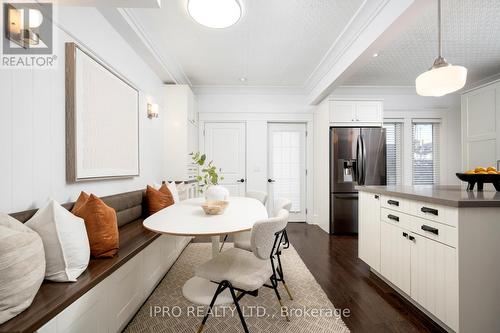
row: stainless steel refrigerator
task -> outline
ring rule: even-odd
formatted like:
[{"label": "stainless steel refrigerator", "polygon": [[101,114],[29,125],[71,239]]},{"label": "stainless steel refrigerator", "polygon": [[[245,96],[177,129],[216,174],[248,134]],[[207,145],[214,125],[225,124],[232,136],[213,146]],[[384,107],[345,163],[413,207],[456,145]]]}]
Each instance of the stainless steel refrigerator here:
[{"label": "stainless steel refrigerator", "polygon": [[330,233],[337,234],[356,234],[358,230],[358,193],[354,186],[358,185],[386,185],[386,134],[384,128],[363,127],[359,128],[333,127],[330,131]]}]

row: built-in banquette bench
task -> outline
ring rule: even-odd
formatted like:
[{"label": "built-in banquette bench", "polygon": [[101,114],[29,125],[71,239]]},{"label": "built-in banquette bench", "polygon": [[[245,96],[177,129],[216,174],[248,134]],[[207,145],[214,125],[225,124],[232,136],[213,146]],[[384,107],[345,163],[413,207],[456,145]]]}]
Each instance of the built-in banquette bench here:
[{"label": "built-in banquette bench", "polygon": [[[118,255],[109,259],[91,259],[87,270],[74,282],[61,283],[44,281],[30,307],[15,317],[0,326],[0,332],[32,332],[37,331],[41,333],[67,332],[117,332],[122,330],[134,315],[189,242],[191,238],[156,234],[143,228],[142,224],[145,214],[145,192],[141,190],[100,198],[109,206],[116,210],[119,227],[120,246]],[[21,212],[10,215],[24,223],[35,214],[36,210]],[[67,203],[62,206],[70,210],[74,203]]]}]

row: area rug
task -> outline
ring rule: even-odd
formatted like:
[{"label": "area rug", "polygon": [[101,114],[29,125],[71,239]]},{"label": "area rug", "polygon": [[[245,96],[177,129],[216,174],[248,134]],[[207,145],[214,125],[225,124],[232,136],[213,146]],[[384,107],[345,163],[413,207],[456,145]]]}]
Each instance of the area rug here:
[{"label": "area rug", "polygon": [[[283,265],[287,282],[295,300],[290,300],[281,283],[279,290],[283,300],[285,308],[290,316],[290,323],[283,316],[273,290],[265,287],[260,290],[257,297],[246,295],[240,302],[246,317],[246,322],[251,333],[299,333],[350,332],[342,320],[342,311],[335,308],[300,258],[295,249],[291,247],[283,252]],[[157,332],[174,333],[197,332],[204,314],[205,307],[192,304],[183,297],[181,289],[184,283],[193,276],[193,268],[210,259],[211,253],[211,244],[203,243],[190,243],[158,286],[125,329],[128,333]],[[233,305],[217,307],[209,318],[202,332],[211,333],[234,333],[243,331],[239,318]]]}]

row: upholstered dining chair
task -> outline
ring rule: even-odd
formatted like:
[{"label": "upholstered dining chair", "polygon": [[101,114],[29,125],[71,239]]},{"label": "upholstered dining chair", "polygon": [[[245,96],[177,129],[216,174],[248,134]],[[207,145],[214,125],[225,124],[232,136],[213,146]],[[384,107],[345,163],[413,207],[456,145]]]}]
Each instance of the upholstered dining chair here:
[{"label": "upholstered dining chair", "polygon": [[[253,198],[259,201],[265,206],[268,198],[268,194],[266,192],[260,191],[247,191],[246,193],[246,197]],[[246,231],[244,232],[240,232],[233,235],[234,243],[248,244],[249,247],[250,245],[250,237],[251,233],[250,231]],[[225,235],[220,248],[218,252],[221,252],[228,237],[228,235]]]},{"label": "upholstered dining chair", "polygon": [[[277,272],[279,277],[279,281],[281,281],[290,299],[293,300],[293,297],[286,283],[280,257],[282,249],[287,249],[289,246],[288,236],[285,229],[283,235],[283,241],[284,242],[280,243],[279,250],[277,256]],[[252,251],[250,237],[246,237],[245,233],[239,233],[237,238],[235,234],[234,243],[234,247],[249,251]],[[273,215],[274,217],[278,216],[279,212],[284,209],[285,210],[290,211],[292,203],[291,200],[284,198],[278,198],[275,203],[273,211]]]},{"label": "upholstered dining chair", "polygon": [[[283,240],[283,233],[288,222],[289,212],[283,209],[275,217],[255,222],[251,232],[251,248],[252,252],[237,248],[228,249],[195,269],[195,276],[209,280],[217,284],[218,286],[197,333],[202,332],[217,298],[224,290],[229,289],[231,295],[245,332],[249,332],[239,303],[240,299],[246,295],[257,296],[260,288],[264,286],[273,289],[278,300],[281,310],[283,306],[278,288],[279,277],[277,273],[278,253]],[[265,282],[270,281],[270,285]]]},{"label": "upholstered dining chair", "polygon": [[268,198],[268,194],[266,192],[260,191],[247,191],[246,193],[246,197],[253,198],[259,200],[265,207]]}]

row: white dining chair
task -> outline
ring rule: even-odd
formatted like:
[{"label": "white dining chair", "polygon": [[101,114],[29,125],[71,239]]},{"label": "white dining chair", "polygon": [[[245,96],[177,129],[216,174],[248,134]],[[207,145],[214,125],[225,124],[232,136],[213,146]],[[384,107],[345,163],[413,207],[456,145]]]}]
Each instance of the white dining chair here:
[{"label": "white dining chair", "polygon": [[253,198],[259,200],[265,207],[268,198],[268,194],[266,192],[260,191],[247,191],[246,193],[246,197]]},{"label": "white dining chair", "polygon": [[[278,254],[283,238],[283,233],[287,225],[289,214],[287,210],[280,210],[278,216],[255,222],[251,232],[251,246],[252,252],[237,248],[231,248],[205,263],[195,269],[195,276],[206,279],[219,284],[199,328],[198,333],[202,332],[217,298],[224,290],[229,289],[231,295],[245,332],[249,333],[239,302],[242,297],[246,295],[257,296],[260,288],[264,286],[273,289],[279,302],[281,312],[283,305],[277,286],[280,278],[277,274],[278,260]],[[269,280],[271,285],[267,284]]]},{"label": "white dining chair", "polygon": [[[250,244],[250,238],[251,232],[249,231],[244,231],[246,232],[241,232],[233,234],[234,243],[237,244],[242,244],[242,247],[243,246],[247,245],[249,248]],[[266,192],[260,191],[247,191],[246,193],[246,197],[253,198],[259,201],[265,206],[268,198],[268,194]],[[228,237],[228,235],[225,235],[220,248],[218,252],[221,252],[223,248]]]},{"label": "white dining chair", "polygon": [[[279,250],[277,256],[277,264],[278,262],[277,272],[279,277],[279,281],[281,281],[290,299],[293,300],[293,297],[286,283],[280,257],[282,249],[286,249],[289,247],[289,243],[288,236],[285,229],[283,235],[283,242],[280,243]],[[247,236],[243,233],[239,233],[237,238],[235,234],[234,243],[234,247],[249,251],[252,251],[250,237],[244,237]],[[284,209],[289,212],[291,208],[292,203],[290,199],[284,198],[278,198],[275,203],[273,211],[273,215],[274,217],[278,216],[279,212]],[[244,234],[243,237],[239,235]],[[249,234],[251,232],[245,232]]]},{"label": "white dining chair", "polygon": [[[250,236],[250,232],[242,232],[234,235],[234,247],[240,248],[251,252]],[[283,209],[290,211],[292,202],[288,199],[284,198],[278,198],[275,203],[272,216],[274,217],[278,215],[279,211]]]}]

